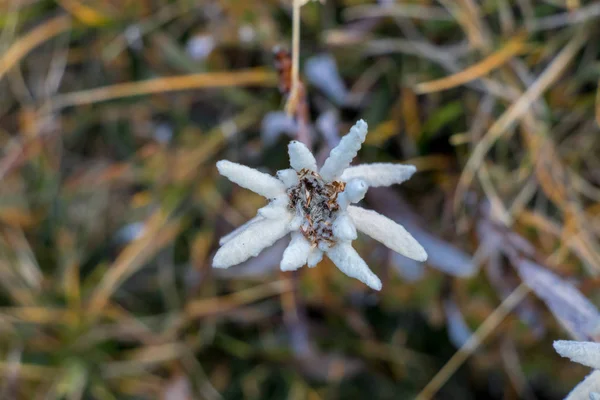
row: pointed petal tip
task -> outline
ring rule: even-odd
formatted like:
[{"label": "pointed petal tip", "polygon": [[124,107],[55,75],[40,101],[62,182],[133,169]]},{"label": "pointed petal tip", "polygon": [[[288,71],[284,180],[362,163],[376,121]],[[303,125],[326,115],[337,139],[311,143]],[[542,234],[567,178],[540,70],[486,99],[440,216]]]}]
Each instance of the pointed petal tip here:
[{"label": "pointed petal tip", "polygon": [[216,164],[218,170],[221,175],[227,178],[232,182],[242,187],[252,191],[262,196],[270,199],[285,194],[285,185],[277,178],[253,168],[226,160],[219,160]]},{"label": "pointed petal tip", "polygon": [[226,164],[230,162],[227,160],[221,160],[216,163],[216,166],[220,174],[221,173],[222,175],[222,170],[226,165]]},{"label": "pointed petal tip", "polygon": [[357,230],[364,233],[383,244],[392,250],[404,256],[420,262],[427,260],[427,254],[425,250],[417,241],[403,226],[388,218],[372,210],[367,210],[360,207],[353,206],[349,206],[347,210]]},{"label": "pointed petal tip", "polygon": [[370,164],[361,164],[349,167],[342,172],[341,179],[347,183],[353,179],[361,179],[370,187],[375,187],[388,186],[402,183],[411,178],[417,170],[415,166],[409,165],[389,163],[374,163]]},{"label": "pointed petal tip", "polygon": [[310,150],[304,143],[295,140],[288,143],[288,153],[291,167],[298,172],[303,169],[315,171],[317,170],[316,160]]},{"label": "pointed petal tip", "polygon": [[367,122],[362,119],[361,119],[357,121],[353,127],[356,131],[362,141],[364,141],[367,135],[368,131],[368,126]]},{"label": "pointed petal tip", "polygon": [[553,346],[556,351],[562,356],[564,356],[563,353],[565,349],[572,341],[566,340],[556,340],[553,342]]},{"label": "pointed petal tip", "polygon": [[428,258],[428,254],[427,253],[421,245],[420,250],[420,251],[417,250],[414,260],[421,262],[426,262]]},{"label": "pointed petal tip", "polygon": [[212,264],[213,268],[221,269],[225,269],[230,267],[233,265],[226,260],[226,255],[223,251],[222,253],[222,248],[217,251],[217,252],[213,258],[213,262]]},{"label": "pointed petal tip", "polygon": [[381,290],[382,286],[380,279],[371,271],[365,262],[351,245],[351,242],[339,242],[327,251],[327,254],[329,258],[341,272],[352,278],[359,280],[374,290]]},{"label": "pointed petal tip", "polygon": [[293,232],[291,240],[284,252],[280,264],[280,269],[283,271],[291,271],[299,269],[306,264],[311,248],[310,244],[300,232]]},{"label": "pointed petal tip", "polygon": [[381,280],[377,277],[376,276],[371,279],[368,280],[368,282],[365,282],[369,287],[377,291],[380,291],[382,288],[382,284]]},{"label": "pointed petal tip", "polygon": [[310,253],[307,260],[307,264],[309,268],[312,268],[316,266],[323,258],[324,252],[317,248],[313,248]]}]

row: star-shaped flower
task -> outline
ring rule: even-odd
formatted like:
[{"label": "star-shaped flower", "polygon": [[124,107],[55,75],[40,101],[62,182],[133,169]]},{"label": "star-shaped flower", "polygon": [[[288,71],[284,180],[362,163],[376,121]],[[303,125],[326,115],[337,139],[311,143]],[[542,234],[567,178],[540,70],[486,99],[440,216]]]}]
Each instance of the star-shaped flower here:
[{"label": "star-shaped flower", "polygon": [[315,158],[305,145],[297,141],[291,141],[288,147],[291,169],[280,170],[275,177],[245,166],[224,160],[217,162],[219,172],[235,183],[267,198],[270,204],[258,210],[258,215],[221,239],[220,247],[213,260],[214,268],[226,268],[240,263],[258,254],[284,236],[291,232],[291,240],[283,255],[280,266],[283,271],[295,270],[306,264],[310,267],[316,266],[325,253],[342,272],[365,283],[373,289],[380,290],[382,285],[380,280],[351,246],[351,242],[357,238],[357,229],[402,255],[420,261],[427,260],[427,254],[420,244],[399,224],[377,212],[350,205],[363,199],[368,187],[387,186],[403,182],[411,177],[416,170],[414,166],[380,163],[349,166],[367,136],[367,123],[360,119],[332,151],[322,167],[318,170]]}]

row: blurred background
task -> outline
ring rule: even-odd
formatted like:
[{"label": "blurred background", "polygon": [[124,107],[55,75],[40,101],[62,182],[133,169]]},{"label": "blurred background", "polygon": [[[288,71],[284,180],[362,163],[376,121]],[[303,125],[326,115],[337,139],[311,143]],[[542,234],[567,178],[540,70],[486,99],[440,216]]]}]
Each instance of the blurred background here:
[{"label": "blurred background", "polygon": [[[293,8],[289,0],[0,0],[0,399],[413,399],[562,399],[590,370],[554,353],[553,339],[598,340],[600,265],[600,108],[599,99],[600,2],[580,0],[331,0],[309,3],[301,8],[300,75],[304,88],[293,119],[283,111],[288,92]],[[384,283],[377,293],[343,274],[325,259],[318,267],[284,274],[278,268],[286,239],[240,266],[212,271],[211,262],[219,238],[254,216],[265,200],[219,176],[214,163],[224,158],[272,173],[288,166],[286,143],[301,136],[322,160],[359,117],[368,121],[371,131],[356,161],[413,163],[419,171],[402,186],[370,191],[363,203],[404,225],[430,253],[428,263],[411,262],[362,235],[354,246]]]}]

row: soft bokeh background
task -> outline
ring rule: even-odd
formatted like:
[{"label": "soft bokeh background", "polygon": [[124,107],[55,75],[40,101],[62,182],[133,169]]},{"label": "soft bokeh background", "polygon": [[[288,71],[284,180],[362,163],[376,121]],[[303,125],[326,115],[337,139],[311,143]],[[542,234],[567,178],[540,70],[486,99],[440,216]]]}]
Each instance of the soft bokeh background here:
[{"label": "soft bokeh background", "polygon": [[[560,399],[589,371],[560,357],[551,348],[554,339],[597,340],[600,258],[600,149],[598,96],[600,3],[582,0],[429,0],[395,1],[331,0],[302,7],[301,70],[307,109],[292,120],[282,112],[286,99],[272,50],[291,48],[291,4],[286,0],[0,0],[0,399],[406,399],[421,393],[423,399]],[[277,271],[285,240],[242,265],[221,272],[210,269],[218,238],[253,216],[264,200],[218,176],[214,162],[224,158],[272,172],[287,167],[286,143],[303,129],[320,160],[359,117],[368,120],[371,132],[359,156],[360,162],[402,162],[417,165],[418,173],[401,187],[370,191],[364,204],[404,224],[431,255],[427,264],[412,263],[361,235],[355,246],[383,281],[383,290],[377,293],[340,273],[329,261],[294,274]]]}]

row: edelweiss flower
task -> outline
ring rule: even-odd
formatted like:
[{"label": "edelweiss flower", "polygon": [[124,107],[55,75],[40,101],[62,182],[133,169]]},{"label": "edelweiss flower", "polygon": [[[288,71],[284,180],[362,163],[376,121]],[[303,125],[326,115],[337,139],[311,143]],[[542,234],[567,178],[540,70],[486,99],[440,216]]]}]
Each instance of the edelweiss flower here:
[{"label": "edelweiss flower", "polygon": [[219,172],[235,183],[269,199],[269,204],[258,210],[258,215],[220,240],[220,247],[213,260],[213,267],[226,268],[240,263],[258,254],[284,236],[291,232],[291,240],[283,255],[280,266],[283,271],[295,270],[306,264],[310,267],[316,266],[325,253],[342,272],[365,283],[373,289],[381,290],[381,282],[352,247],[351,242],[357,238],[357,229],[402,255],[420,261],[426,260],[427,254],[418,242],[400,225],[377,212],[350,205],[363,199],[368,187],[387,186],[408,180],[416,170],[414,166],[378,163],[349,167],[365,139],[368,127],[365,121],[359,120],[332,151],[322,167],[318,171],[316,160],[307,147],[298,141],[291,141],[288,147],[291,169],[277,171],[277,178],[242,165],[224,160],[217,163]]}]

